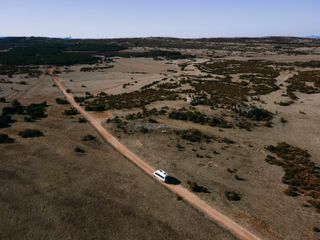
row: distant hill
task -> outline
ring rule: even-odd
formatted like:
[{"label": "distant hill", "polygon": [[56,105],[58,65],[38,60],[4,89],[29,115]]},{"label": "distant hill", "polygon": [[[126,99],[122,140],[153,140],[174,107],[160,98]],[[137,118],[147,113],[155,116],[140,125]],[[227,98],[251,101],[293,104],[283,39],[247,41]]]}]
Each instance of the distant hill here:
[{"label": "distant hill", "polygon": [[310,35],[312,36],[307,36],[306,38],[320,39],[320,35]]}]

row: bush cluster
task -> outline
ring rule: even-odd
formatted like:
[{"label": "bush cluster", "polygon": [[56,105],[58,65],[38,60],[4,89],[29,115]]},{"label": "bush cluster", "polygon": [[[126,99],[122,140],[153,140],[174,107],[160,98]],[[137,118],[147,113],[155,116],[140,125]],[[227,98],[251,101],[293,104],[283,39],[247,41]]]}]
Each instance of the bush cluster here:
[{"label": "bush cluster", "polygon": [[15,139],[10,137],[6,134],[4,134],[0,133],[0,144],[7,143],[12,143],[16,140]]},{"label": "bush cluster", "polygon": [[46,102],[38,103],[33,103],[29,105],[25,106],[24,106],[17,100],[13,100],[11,104],[11,106],[7,106],[2,109],[2,113],[0,117],[0,128],[9,127],[12,122],[14,122],[12,119],[12,115],[18,114],[21,115],[25,115],[24,119],[26,120],[24,121],[31,122],[43,118],[47,117],[46,110],[48,106]]},{"label": "bush cluster", "polygon": [[82,141],[91,141],[96,139],[93,135],[89,134],[85,136],[82,138]]},{"label": "bush cluster", "polygon": [[58,104],[65,105],[70,103],[65,99],[60,98],[56,98],[56,103]]},{"label": "bush cluster", "polygon": [[72,107],[71,108],[64,111],[64,115],[70,116],[74,115],[78,115],[79,114],[78,110]]},{"label": "bush cluster", "polygon": [[176,134],[180,136],[182,139],[187,140],[191,142],[202,142],[204,139],[207,142],[211,142],[213,138],[213,137],[207,135],[202,133],[202,132],[197,129],[187,129],[189,130],[176,131]]},{"label": "bush cluster", "polygon": [[45,135],[39,130],[35,129],[27,129],[22,131],[21,132],[20,130],[19,135],[24,138],[27,138],[40,137]]},{"label": "bush cluster", "polygon": [[205,193],[209,193],[208,189],[206,187],[198,185],[197,182],[193,181],[187,181],[187,183],[189,187],[192,192]]},{"label": "bush cluster", "polygon": [[78,146],[74,148],[74,151],[78,153],[85,153],[85,150],[81,147]]},{"label": "bush cluster", "polygon": [[270,164],[276,165],[282,167],[285,173],[282,179],[282,182],[288,185],[288,189],[284,191],[287,195],[292,196],[297,196],[301,194],[313,198],[308,202],[320,212],[320,167],[310,160],[310,155],[307,151],[294,146],[292,146],[284,142],[282,142],[275,146],[270,145],[265,148],[279,158],[269,155],[267,156],[266,161]]},{"label": "bush cluster", "polygon": [[215,116],[210,117],[206,115],[196,111],[192,112],[184,109],[181,109],[177,111],[173,111],[169,113],[169,118],[186,121],[190,121],[195,123],[206,124],[210,125],[211,126],[215,126],[223,128],[231,128],[232,124],[226,121],[223,117],[219,117]]},{"label": "bush cluster", "polygon": [[241,199],[241,195],[239,193],[232,191],[226,191],[225,194],[226,198],[230,201],[240,201]]},{"label": "bush cluster", "polygon": [[168,91],[163,89],[143,89],[145,90],[131,92],[115,95],[109,95],[103,92],[95,96],[93,100],[85,102],[85,106],[86,110],[91,111],[103,111],[106,109],[123,109],[140,108],[145,106],[153,102],[165,100],[175,100],[178,98],[178,94],[172,91]]}]

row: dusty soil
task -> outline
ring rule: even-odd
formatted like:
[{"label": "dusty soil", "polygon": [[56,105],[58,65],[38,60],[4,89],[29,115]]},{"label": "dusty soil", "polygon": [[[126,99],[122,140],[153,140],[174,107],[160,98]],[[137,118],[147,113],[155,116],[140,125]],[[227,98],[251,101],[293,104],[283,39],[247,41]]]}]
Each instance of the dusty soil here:
[{"label": "dusty soil", "polygon": [[[0,84],[0,95],[10,99],[17,98],[24,103],[47,101],[52,105],[48,109],[49,117],[34,123],[24,123],[21,119],[11,127],[1,130],[17,140],[14,144],[0,144],[1,156],[0,174],[1,188],[0,207],[4,217],[1,223],[1,238],[18,239],[60,238],[93,239],[148,239],[152,238],[187,239],[233,239],[230,235],[150,179],[98,137],[88,124],[77,123],[78,115],[74,119],[61,115],[62,111],[68,107],[55,104],[54,98],[62,96],[46,76],[39,79],[27,79],[27,85],[15,84]],[[164,169],[181,181],[182,185],[188,187],[187,181],[193,181],[208,189],[208,193],[196,193],[200,198],[249,230],[266,239],[306,240],[320,239],[320,235],[312,229],[319,226],[320,216],[314,208],[306,207],[306,200],[304,196],[293,197],[283,194],[288,185],[282,183],[283,171],[281,167],[269,164],[265,161],[268,151],[264,148],[283,141],[309,151],[313,163],[320,164],[319,95],[294,92],[299,99],[289,106],[280,106],[279,102],[291,101],[285,94],[288,79],[299,71],[311,69],[295,67],[294,69],[282,69],[276,80],[279,89],[249,102],[274,113],[272,128],[260,125],[249,131],[237,127],[225,129],[184,121],[174,120],[161,115],[151,117],[159,123],[150,124],[149,119],[128,120],[125,131],[112,122],[104,122],[117,116],[125,118],[128,114],[142,112],[142,108],[122,109],[111,109],[105,112],[92,113],[123,143],[153,166]],[[202,77],[208,75],[197,68],[196,64],[211,60],[231,59],[242,60],[262,59],[283,63],[303,62],[320,59],[319,48],[296,48],[308,54],[287,54],[273,51],[269,46],[260,45],[255,49],[244,44],[232,45],[225,44],[221,50],[215,45],[215,51],[186,49],[182,51],[188,54],[198,54],[199,58],[192,60],[181,60],[159,61],[144,58],[114,59],[113,68],[90,72],[80,72],[81,66],[71,66],[69,71],[62,71],[59,77],[64,85],[76,96],[81,96],[88,92],[96,94],[102,91],[108,94],[119,94],[135,91],[155,81],[169,83],[178,82],[183,78]],[[228,120],[237,117],[233,111],[222,106],[216,109],[201,105],[192,107],[182,98],[175,101],[157,101],[147,105],[147,109],[166,107],[170,109],[186,108],[191,111],[196,110],[202,113],[225,115]],[[172,129],[199,129],[203,133],[233,140],[234,144],[218,141],[197,143],[181,139]],[[28,140],[20,138],[17,134],[20,130],[31,126],[43,130],[46,137]],[[241,195],[241,201],[227,201],[225,191],[234,191]],[[88,133],[95,135],[99,139],[93,143],[83,143],[80,138]],[[148,123],[154,130],[142,134],[137,127]],[[87,151],[80,156],[72,150],[79,145]],[[233,74],[232,83],[241,83],[240,74]],[[21,81],[21,76],[14,76],[13,82]],[[158,126],[163,126],[173,131],[163,131]],[[191,85],[183,85],[182,89],[189,90]],[[181,69],[182,63],[187,63],[186,69]],[[213,75],[206,80],[217,77]]]},{"label": "dusty soil", "polygon": [[[291,106],[280,106],[274,102],[290,100],[282,95],[287,85],[285,81],[293,75],[296,71],[283,70],[277,80],[280,89],[262,97],[261,100],[251,102],[276,114],[273,120],[273,128],[261,126],[250,132],[240,128],[222,129],[183,121],[173,120],[162,116],[152,117],[162,124],[177,129],[185,129],[196,128],[205,133],[232,139],[237,143],[231,145],[217,142],[209,143],[191,143],[180,139],[175,133],[163,133],[156,131],[145,134],[134,131],[136,125],[143,124],[143,120],[129,121],[129,134],[124,132],[113,124],[104,125],[116,134],[124,144],[152,165],[166,170],[180,180],[187,187],[186,181],[192,180],[208,188],[211,193],[198,193],[199,196],[228,216],[236,220],[249,229],[262,233],[266,238],[275,239],[318,239],[319,235],[312,230],[314,226],[319,225],[320,216],[314,209],[304,207],[306,200],[303,196],[294,198],[282,193],[287,186],[281,182],[283,171],[280,167],[274,166],[265,162],[267,152],[264,147],[283,141],[309,151],[315,163],[320,164],[319,137],[319,94],[295,94],[300,98]],[[121,88],[123,84],[132,82],[131,75],[118,79],[114,77],[120,69],[130,68],[132,72],[137,71],[148,72],[134,79],[144,85],[156,80],[166,72],[165,67],[169,69],[176,69],[177,73],[167,72],[168,77],[175,79],[181,74],[190,75],[199,75],[198,71],[190,65],[184,72],[178,68],[179,61],[174,61],[169,64],[153,60],[117,59],[114,68],[108,69],[106,73],[92,73],[105,88],[107,93],[119,93],[137,90],[136,86],[130,86],[126,89]],[[84,82],[86,77],[76,71],[72,73],[63,73],[61,76],[67,86],[79,94],[85,91],[98,92],[102,90],[95,87],[80,91],[77,87]],[[264,56],[256,55],[251,58],[288,62],[318,60],[318,55],[297,56],[281,55],[274,55]],[[141,111],[141,109],[110,110],[105,113],[95,113],[102,121],[111,118]],[[147,106],[148,109],[166,106],[173,108],[190,107],[184,100],[155,102]],[[229,190],[239,192],[242,197],[240,202],[230,202],[225,198],[224,193]],[[200,106],[195,108],[203,112],[233,114],[226,110],[211,110]],[[280,117],[287,119],[288,123],[281,123]],[[179,151],[177,144],[183,145],[184,149]],[[248,58],[229,56],[234,59],[248,59]],[[234,173],[227,172],[227,168],[234,169]],[[157,70],[151,65],[157,65],[161,70]],[[112,91],[107,90],[108,86],[112,88]],[[73,78],[73,83],[67,80]],[[96,86],[93,79],[92,85]]]},{"label": "dusty soil", "polygon": [[[5,133],[16,139],[14,144],[0,144],[0,210],[1,214],[0,229],[0,239],[151,239],[196,239],[235,239],[230,234],[218,227],[207,218],[182,201],[177,200],[176,196],[151,179],[102,140],[91,127],[88,123],[78,123],[78,116],[72,117],[65,116],[61,113],[70,107],[55,104],[55,97],[63,97],[58,89],[52,86],[52,82],[46,75],[38,79],[31,79],[27,80],[28,85],[11,85],[14,89],[19,87],[20,92],[16,92],[5,84],[0,85],[8,101],[16,98],[24,104],[47,101],[49,105],[47,118],[31,123],[27,123],[19,116],[14,117],[19,120],[9,128],[1,129],[1,133]],[[27,128],[35,128],[44,132],[45,137],[25,139],[18,136],[18,132]],[[87,134],[95,135],[96,140],[89,142],[84,142],[80,139]],[[76,146],[81,146],[86,152],[82,154],[73,152]]]}]

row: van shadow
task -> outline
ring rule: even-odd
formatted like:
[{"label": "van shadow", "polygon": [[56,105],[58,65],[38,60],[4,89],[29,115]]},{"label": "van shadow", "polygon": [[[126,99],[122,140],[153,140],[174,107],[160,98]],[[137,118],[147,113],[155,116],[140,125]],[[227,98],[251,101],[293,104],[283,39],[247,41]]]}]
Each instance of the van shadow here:
[{"label": "van shadow", "polygon": [[176,178],[171,176],[167,176],[166,179],[166,183],[169,184],[174,185],[178,185],[182,182],[180,181]]}]

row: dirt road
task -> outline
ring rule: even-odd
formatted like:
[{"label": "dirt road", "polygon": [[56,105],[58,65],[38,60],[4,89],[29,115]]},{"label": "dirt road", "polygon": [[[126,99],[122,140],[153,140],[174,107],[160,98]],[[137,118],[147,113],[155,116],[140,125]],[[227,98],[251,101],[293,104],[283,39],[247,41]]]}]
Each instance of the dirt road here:
[{"label": "dirt road", "polygon": [[[159,181],[163,186],[167,188],[174,193],[178,195],[195,208],[202,212],[208,216],[216,223],[233,234],[236,237],[242,240],[260,240],[260,238],[247,230],[229,218],[219,212],[198,197],[187,189],[181,185],[173,185],[163,184]],[[75,102],[72,96],[68,93],[67,93],[66,89],[56,76],[54,76],[52,69],[48,72],[51,76],[53,81],[56,85],[63,93],[71,105],[79,111],[79,113],[83,115],[102,137],[104,139],[123,155],[137,165],[141,169],[146,173],[152,177],[155,169],[140,158],[121,143],[110,133],[101,125],[100,121],[87,112]]]}]

